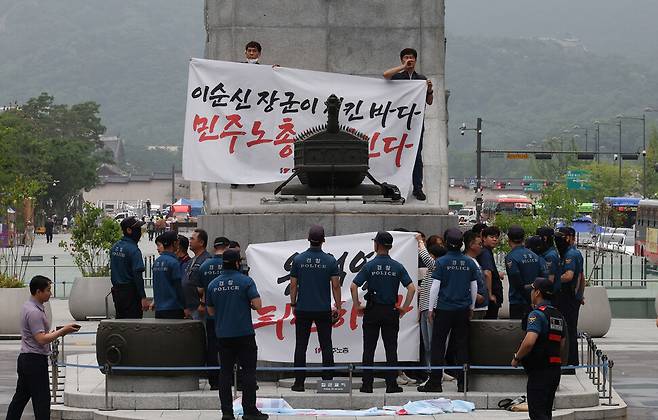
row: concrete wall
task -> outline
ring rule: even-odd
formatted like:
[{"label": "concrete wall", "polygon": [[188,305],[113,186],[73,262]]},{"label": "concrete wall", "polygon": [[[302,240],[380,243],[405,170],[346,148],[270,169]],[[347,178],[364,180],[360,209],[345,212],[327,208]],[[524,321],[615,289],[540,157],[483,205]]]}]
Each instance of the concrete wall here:
[{"label": "concrete wall", "polygon": [[[94,203],[100,201],[121,201],[130,202],[149,199],[154,204],[161,205],[166,203],[171,204],[171,180],[153,180],[147,181],[111,182],[99,185],[91,190],[83,193],[84,200]],[[182,197],[189,198],[190,192],[190,186],[181,179],[177,177],[176,182],[175,194],[177,199]]]},{"label": "concrete wall", "polygon": [[[376,77],[380,77],[384,70],[399,64],[399,51],[405,47],[415,47],[419,53],[419,62],[417,70],[433,80],[435,92],[435,103],[427,108],[425,120],[424,156],[425,166],[425,191],[429,199],[425,205],[438,207],[447,212],[448,194],[447,161],[447,134],[444,74],[445,53],[444,44],[444,0],[206,0],[206,58],[235,61],[244,61],[244,45],[251,40],[257,40],[263,47],[261,62],[306,69]],[[226,198],[218,205],[233,204],[229,195],[214,194]],[[226,188],[214,184],[212,188]]]}]

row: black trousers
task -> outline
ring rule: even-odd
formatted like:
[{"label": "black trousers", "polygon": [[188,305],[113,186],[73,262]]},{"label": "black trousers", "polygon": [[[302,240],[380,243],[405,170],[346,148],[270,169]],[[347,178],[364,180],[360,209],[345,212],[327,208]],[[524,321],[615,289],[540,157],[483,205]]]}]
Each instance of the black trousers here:
[{"label": "black trousers", "polygon": [[[469,336],[468,331],[470,322],[469,317],[469,309],[450,311],[435,309],[435,315],[433,324],[431,354],[431,362],[432,366],[446,365],[446,342],[449,334],[454,352],[454,359],[456,364],[460,366],[468,362],[468,356]],[[435,385],[441,384],[443,373],[442,369],[435,370],[433,369],[430,376],[429,383]],[[458,386],[463,385],[463,370],[457,370],[457,376]]]},{"label": "black trousers", "polygon": [[[379,339],[380,331],[385,350],[387,366],[397,366],[397,346],[399,327],[399,313],[393,305],[387,305],[373,304],[366,309],[363,318],[363,353],[362,362],[363,366],[373,366],[375,350]],[[386,379],[386,386],[389,388],[396,386],[397,371],[393,370],[386,370],[383,375]],[[372,387],[374,371],[370,370],[364,370],[362,379],[364,387]]]},{"label": "black trousers", "polygon": [[[311,331],[312,324],[315,323],[317,329],[318,339],[322,355],[322,366],[328,367],[334,366],[333,347],[331,334],[332,334],[331,311],[295,311],[296,321],[295,327],[296,335],[296,340],[294,356],[294,367],[306,367],[306,354]],[[300,370],[295,373],[295,382],[301,384],[305,381],[306,372]],[[328,380],[333,379],[333,372],[327,370],[321,372],[323,379]]]},{"label": "black trousers", "polygon": [[[215,329],[215,320],[213,319],[206,318],[205,328],[207,340],[206,341],[206,366],[211,367],[215,367],[219,366],[217,339]],[[217,386],[219,383],[219,370],[208,370],[207,373],[208,380],[211,387]]]},{"label": "black trousers", "polygon": [[531,420],[543,420],[552,418],[552,409],[556,391],[560,382],[561,373],[559,365],[550,367],[528,371],[527,394],[527,399],[529,410],[529,416]]},{"label": "black trousers", "polygon": [[422,133],[419,141],[419,145],[413,169],[412,175],[413,191],[421,190],[423,186],[423,163],[422,156],[423,138]]},{"label": "black trousers", "polygon": [[579,312],[581,304],[575,297],[574,293],[565,292],[561,292],[557,301],[557,308],[565,319],[567,325],[568,349],[568,365],[578,365],[579,361],[577,331]]},{"label": "black trousers", "polygon": [[143,319],[143,314],[140,295],[139,297],[136,287],[132,284],[121,284],[112,287],[111,291],[114,302],[116,315],[116,319]]},{"label": "black trousers", "polygon": [[[493,301],[489,301],[488,308],[485,317],[485,319],[498,319],[498,313],[500,308],[500,304],[498,303],[494,303]],[[500,302],[500,300],[497,301]]]},{"label": "black trousers", "polygon": [[160,311],[156,310],[155,313],[155,318],[158,319],[184,319],[184,311],[181,309],[176,309],[172,310],[162,310]]},{"label": "black trousers", "polygon": [[53,234],[52,230],[48,231],[47,229],[45,234],[47,242],[47,243],[51,243],[53,238]]},{"label": "black trousers", "polygon": [[24,409],[30,399],[32,400],[32,405],[36,420],[46,420],[50,419],[50,394],[48,370],[48,357],[45,355],[30,353],[21,353],[18,358],[17,363],[17,367],[18,379],[16,387],[16,391],[8,408],[6,420],[20,420],[23,414]]},{"label": "black trousers", "polygon": [[257,347],[255,339],[255,335],[225,338],[218,338],[219,357],[222,362],[221,365],[219,387],[219,393],[222,415],[233,414],[231,387],[233,383],[233,366],[237,363],[241,370],[242,378],[242,403],[244,414],[248,415],[257,413],[256,402],[256,383]]}]

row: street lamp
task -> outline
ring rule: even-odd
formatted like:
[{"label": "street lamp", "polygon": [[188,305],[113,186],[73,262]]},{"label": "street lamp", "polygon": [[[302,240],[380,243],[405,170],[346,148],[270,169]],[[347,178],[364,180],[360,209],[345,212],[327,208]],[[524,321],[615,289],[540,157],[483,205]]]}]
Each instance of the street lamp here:
[{"label": "street lamp", "polygon": [[476,197],[475,201],[476,207],[476,219],[479,223],[481,219],[482,199],[481,176],[481,165],[482,143],[481,145],[482,137],[482,120],[479,116],[476,120],[476,128],[468,128],[465,122],[460,127],[460,134],[465,136],[465,131],[476,131],[476,168],[477,172],[476,191]]},{"label": "street lamp", "polygon": [[582,130],[584,131],[585,141],[585,152],[589,151],[588,150],[588,129],[584,127],[580,127],[579,125],[574,125],[572,128],[572,130]]},{"label": "street lamp", "polygon": [[636,116],[625,116],[620,114],[616,116],[619,121],[620,144],[621,146],[621,123],[623,119],[641,120],[643,124],[643,141],[642,145],[643,165],[643,198],[646,198],[646,137],[646,117],[644,114],[640,117]]}]

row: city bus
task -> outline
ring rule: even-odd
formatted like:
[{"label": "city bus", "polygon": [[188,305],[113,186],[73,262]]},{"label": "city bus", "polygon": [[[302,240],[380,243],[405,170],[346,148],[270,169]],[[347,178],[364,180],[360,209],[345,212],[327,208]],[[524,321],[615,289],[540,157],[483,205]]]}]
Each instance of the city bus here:
[{"label": "city bus", "polygon": [[493,220],[497,214],[503,213],[513,215],[535,215],[535,205],[533,200],[523,195],[499,195],[501,196],[485,199],[483,204],[482,215],[482,220]]},{"label": "city bus", "polygon": [[629,197],[604,197],[604,203],[613,209],[618,217],[614,217],[607,223],[610,227],[625,228],[632,228],[635,224],[638,206],[641,198]]},{"label": "city bus", "polygon": [[658,265],[658,200],[653,200],[649,199],[640,201],[637,210],[635,250],[635,255],[646,257],[649,262],[654,265]]}]

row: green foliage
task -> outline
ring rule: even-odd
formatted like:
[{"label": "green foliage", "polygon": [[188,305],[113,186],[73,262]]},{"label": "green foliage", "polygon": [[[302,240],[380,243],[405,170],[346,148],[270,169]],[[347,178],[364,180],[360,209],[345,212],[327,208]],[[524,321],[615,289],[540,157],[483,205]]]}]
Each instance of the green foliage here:
[{"label": "green foliage", "polygon": [[495,216],[495,225],[500,229],[502,233],[497,250],[505,253],[510,251],[510,247],[505,234],[510,227],[514,225],[522,226],[527,236],[534,235],[537,228],[548,225],[549,221],[543,217],[535,217],[528,215],[513,215],[502,213]]},{"label": "green foliage", "polygon": [[28,100],[26,104],[18,108],[0,114],[0,165],[3,169],[0,174],[0,203],[9,205],[27,197],[36,197],[40,209],[50,213],[54,212],[65,214],[72,210],[73,204],[83,189],[88,190],[98,183],[97,169],[101,163],[111,161],[108,155],[102,151],[99,136],[106,128],[100,124],[99,106],[91,101],[70,106],[55,104],[54,98],[43,92],[40,96]]},{"label": "green foliage", "polygon": [[609,196],[618,196],[621,189],[622,196],[630,194],[638,191],[640,187],[638,181],[641,177],[641,170],[635,165],[631,165],[624,161],[622,165],[621,177],[619,176],[619,164],[603,163],[591,163],[579,168],[590,172],[589,178],[592,189],[589,191],[584,191],[572,192],[583,202],[589,201],[598,203],[602,202],[604,197]]},{"label": "green foliage", "polygon": [[541,196],[537,202],[537,214],[539,219],[543,222],[554,224],[554,221],[563,220],[568,223],[576,217],[578,208],[580,203],[571,191],[567,189],[566,185],[562,184],[555,184],[549,187],[545,187],[542,192]]},{"label": "green foliage", "polygon": [[76,222],[71,230],[71,239],[69,243],[61,241],[59,246],[69,252],[83,275],[88,277],[109,275],[109,251],[112,245],[121,238],[122,234],[120,227],[113,219],[105,216],[103,210],[85,202],[83,212],[75,216]]},{"label": "green foliage", "polygon": [[5,274],[0,273],[0,289],[3,288],[22,288],[27,286],[20,280]]},{"label": "green foliage", "polygon": [[646,161],[646,168],[647,198],[654,198],[658,197],[658,173],[655,168],[658,163],[658,131],[655,125],[652,126],[648,137],[648,141]]}]

